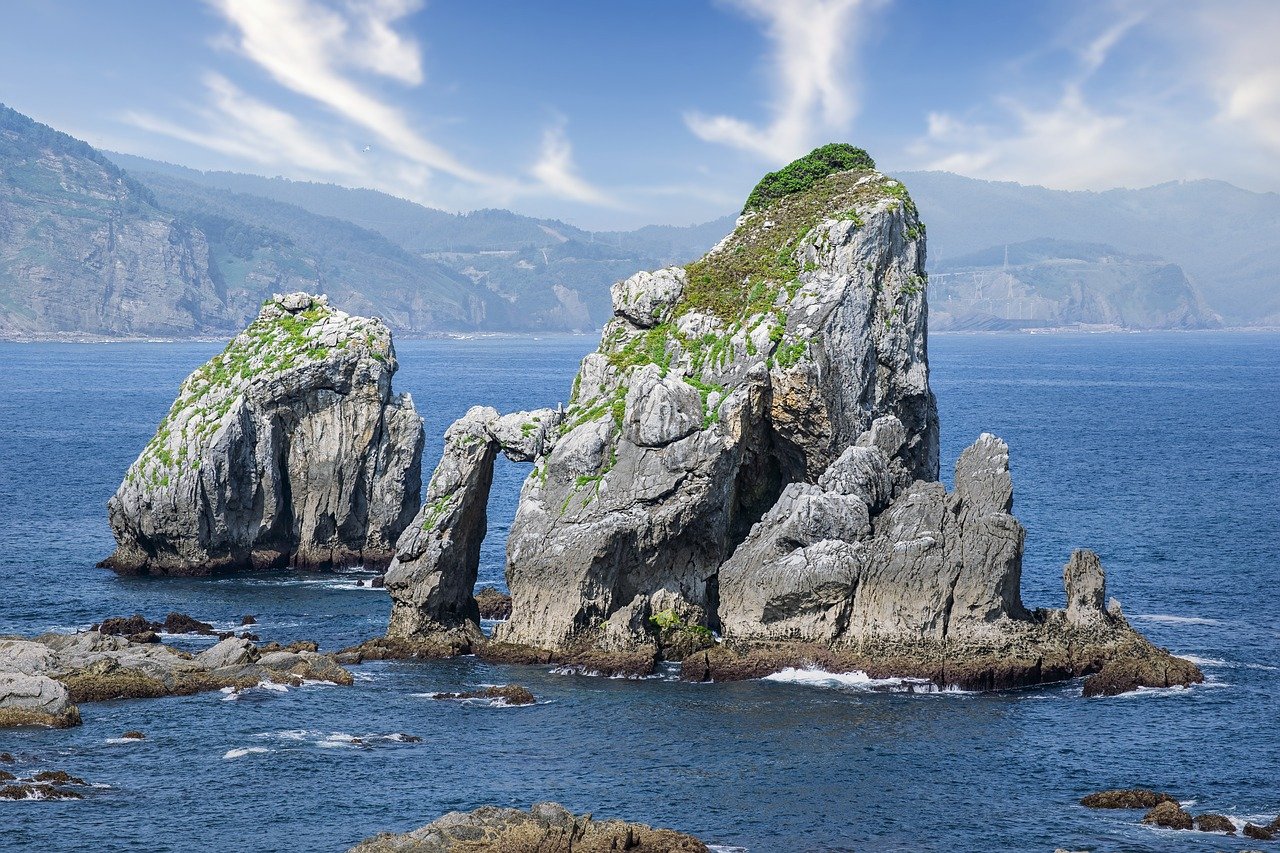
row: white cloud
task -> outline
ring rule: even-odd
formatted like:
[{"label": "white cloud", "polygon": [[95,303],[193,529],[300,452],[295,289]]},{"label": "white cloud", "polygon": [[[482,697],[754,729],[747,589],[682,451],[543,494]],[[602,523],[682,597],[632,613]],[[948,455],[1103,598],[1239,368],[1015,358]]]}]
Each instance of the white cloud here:
[{"label": "white cloud", "polygon": [[292,115],[249,96],[219,74],[207,74],[204,79],[211,106],[197,110],[203,128],[198,129],[189,123],[179,123],[144,112],[125,113],[124,120],[141,129],[214,150],[227,155],[274,167],[293,167],[305,173],[354,176],[364,171],[358,153],[348,144],[324,140],[308,129]]},{"label": "white cloud", "polygon": [[1201,8],[1198,31],[1203,34],[1208,48],[1201,69],[1208,78],[1219,109],[1216,119],[1249,136],[1275,156],[1280,155],[1280,54],[1275,43],[1280,32],[1280,3],[1269,0],[1233,4],[1213,4]]},{"label": "white cloud", "polygon": [[397,153],[422,165],[474,184],[495,185],[502,181],[463,164],[453,155],[415,130],[402,112],[368,92],[349,72],[367,72],[414,86],[423,80],[418,45],[392,28],[394,23],[421,6],[416,0],[381,0],[335,9],[314,0],[209,0],[212,6],[237,30],[236,49],[271,75],[282,86],[321,103],[345,119],[373,133]]},{"label": "white cloud", "polygon": [[[976,177],[1017,181],[1067,189],[1101,189],[1117,186],[1142,186],[1173,179],[1222,176],[1259,189],[1280,189],[1280,173],[1273,165],[1280,152],[1280,57],[1271,44],[1280,28],[1280,4],[1265,0],[1241,0],[1174,5],[1164,0],[1134,0],[1091,9],[1077,21],[1073,68],[1049,88],[1057,93],[1047,102],[1036,95],[998,93],[966,114],[934,111],[927,116],[927,132],[906,149],[916,167],[952,171]],[[1127,62],[1108,65],[1114,54],[1128,49]]]},{"label": "white cloud", "polygon": [[531,171],[541,187],[549,189],[557,196],[595,205],[609,207],[619,207],[617,201],[581,178],[577,173],[572,157],[572,147],[566,135],[563,121],[558,121],[544,131],[540,156]]},{"label": "white cloud", "polygon": [[[284,89],[308,99],[334,116],[328,121],[300,109],[286,110],[249,95],[219,74],[206,74],[207,103],[193,108],[195,121],[178,121],[135,110],[124,117],[131,125],[230,156],[273,167],[288,175],[344,181],[382,189],[432,205],[450,198],[468,204],[504,204],[517,197],[558,197],[600,207],[619,207],[609,194],[593,186],[577,172],[562,118],[545,130],[531,180],[474,169],[416,128],[406,112],[374,91],[371,80],[380,78],[412,88],[424,83],[420,44],[396,27],[421,6],[421,0],[205,0],[233,29],[217,43],[251,61]],[[342,139],[343,131],[355,131],[359,145]],[[377,145],[365,145],[371,133]]]},{"label": "white cloud", "polygon": [[759,21],[773,46],[772,71],[774,78],[769,122],[761,127],[735,117],[690,112],[684,118],[692,133],[705,141],[724,144],[747,151],[773,162],[787,162],[817,144],[821,135],[846,132],[858,109],[850,69],[870,11],[881,4],[876,0],[728,0],[726,4]]}]

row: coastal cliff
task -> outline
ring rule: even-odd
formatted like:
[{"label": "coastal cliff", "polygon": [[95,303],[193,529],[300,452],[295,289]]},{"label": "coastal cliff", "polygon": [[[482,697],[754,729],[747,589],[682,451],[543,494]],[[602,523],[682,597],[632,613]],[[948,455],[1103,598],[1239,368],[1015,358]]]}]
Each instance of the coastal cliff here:
[{"label": "coastal cliff", "polygon": [[[686,678],[754,677],[789,666],[820,665],[920,677],[942,684],[998,688],[1096,673],[1119,660],[1140,662],[1112,681],[1166,685],[1200,680],[1198,669],[1150,645],[1127,625],[1117,607],[1102,609],[1100,563],[1078,554],[1091,571],[1068,571],[1069,611],[1028,611],[1019,598],[1024,531],[1013,515],[1007,445],[985,434],[958,461],[955,490],[948,494],[939,480],[938,420],[928,380],[925,229],[903,184],[878,172],[863,150],[831,144],[768,176],[753,191],[733,233],[693,265],[634,275],[613,287],[614,318],[575,378],[570,406],[551,428],[539,422],[536,445],[522,451],[533,463],[508,540],[507,580],[512,596],[512,614],[485,643],[470,598],[494,453],[509,446],[487,428],[499,415],[470,413],[447,434],[437,506],[429,503],[401,542],[387,583],[394,603],[388,638],[460,650],[465,645],[494,660],[562,662],[600,671],[647,673],[658,659],[683,660]],[[460,467],[467,440],[487,449]]]},{"label": "coastal cliff", "polygon": [[390,331],[378,320],[350,316],[329,306],[325,297],[296,292],[267,300],[257,319],[222,352],[184,380],[177,399],[107,505],[118,550],[102,564],[123,573],[194,574],[285,566],[324,568],[356,564],[385,565],[392,558],[395,543],[417,509],[420,495],[422,425],[408,394],[392,394],[392,377],[397,367]]}]

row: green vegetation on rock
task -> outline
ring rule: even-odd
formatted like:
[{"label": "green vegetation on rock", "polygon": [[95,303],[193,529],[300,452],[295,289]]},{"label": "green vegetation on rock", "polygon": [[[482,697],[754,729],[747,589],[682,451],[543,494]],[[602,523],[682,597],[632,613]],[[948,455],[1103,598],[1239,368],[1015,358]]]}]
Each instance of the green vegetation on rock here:
[{"label": "green vegetation on rock", "polygon": [[874,161],[865,150],[845,143],[831,143],[818,148],[789,164],[779,171],[766,174],[750,193],[743,209],[744,213],[765,209],[779,198],[807,190],[823,178],[840,171],[876,169]]}]

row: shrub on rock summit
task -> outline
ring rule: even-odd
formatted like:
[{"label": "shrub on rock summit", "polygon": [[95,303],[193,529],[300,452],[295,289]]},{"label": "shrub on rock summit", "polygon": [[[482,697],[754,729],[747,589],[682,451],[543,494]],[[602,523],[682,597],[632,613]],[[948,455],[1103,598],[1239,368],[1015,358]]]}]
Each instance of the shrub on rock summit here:
[{"label": "shrub on rock summit", "polygon": [[823,178],[834,173],[856,169],[875,169],[875,162],[866,151],[845,143],[833,143],[823,146],[794,161],[779,171],[766,174],[751,192],[743,208],[743,213],[766,208],[773,201],[781,197],[806,190]]}]

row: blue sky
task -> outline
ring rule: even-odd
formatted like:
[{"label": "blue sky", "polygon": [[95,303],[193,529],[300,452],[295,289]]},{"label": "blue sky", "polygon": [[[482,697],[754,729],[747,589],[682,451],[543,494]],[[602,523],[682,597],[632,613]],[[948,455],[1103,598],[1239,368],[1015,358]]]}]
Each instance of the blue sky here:
[{"label": "blue sky", "polygon": [[598,228],[702,221],[736,209],[758,176],[827,141],[849,141],[867,148],[884,170],[943,169],[978,177],[1073,189],[1102,189],[1212,176],[1261,192],[1280,189],[1280,0],[1021,0],[594,0],[590,2],[474,0],[202,0],[186,2],[6,0],[0,40],[0,101],[101,147],[193,166],[368,186],[451,211],[500,206]]}]

